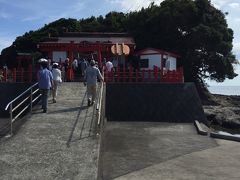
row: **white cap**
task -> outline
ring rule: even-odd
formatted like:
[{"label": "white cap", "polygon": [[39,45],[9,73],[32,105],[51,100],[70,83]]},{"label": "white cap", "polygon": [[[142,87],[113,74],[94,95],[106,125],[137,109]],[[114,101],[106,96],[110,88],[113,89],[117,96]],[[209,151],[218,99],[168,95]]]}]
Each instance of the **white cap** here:
[{"label": "white cap", "polygon": [[58,67],[58,63],[53,63],[53,65],[57,65]]},{"label": "white cap", "polygon": [[95,61],[93,60],[91,60],[90,63],[91,66],[95,65]]},{"label": "white cap", "polygon": [[48,60],[43,58],[41,58],[41,60],[40,58],[38,62],[40,63],[44,62],[48,62]]}]

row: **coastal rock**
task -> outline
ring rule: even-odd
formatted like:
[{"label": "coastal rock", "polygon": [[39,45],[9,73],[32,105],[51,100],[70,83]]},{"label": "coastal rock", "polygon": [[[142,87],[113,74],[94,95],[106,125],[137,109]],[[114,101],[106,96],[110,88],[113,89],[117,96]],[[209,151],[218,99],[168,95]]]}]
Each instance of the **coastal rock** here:
[{"label": "coastal rock", "polygon": [[224,128],[234,129],[240,132],[240,97],[238,96],[231,96],[217,95],[213,95],[214,97],[214,99],[217,105],[204,105],[203,108],[209,124],[209,126],[216,126],[216,125],[221,127]]}]

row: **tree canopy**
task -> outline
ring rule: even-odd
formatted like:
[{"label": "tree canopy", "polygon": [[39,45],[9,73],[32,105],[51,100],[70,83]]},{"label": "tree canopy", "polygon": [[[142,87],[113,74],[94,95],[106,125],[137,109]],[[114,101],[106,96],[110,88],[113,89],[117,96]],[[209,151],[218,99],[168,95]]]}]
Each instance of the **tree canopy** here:
[{"label": "tree canopy", "polygon": [[231,79],[238,75],[234,73],[233,64],[236,63],[236,59],[232,52],[233,30],[229,28],[224,13],[217,9],[212,5],[210,0],[165,0],[160,5],[150,4],[150,6],[137,11],[130,12],[125,14],[121,12],[109,12],[105,17],[101,16],[97,17],[93,16],[85,19],[65,19],[63,18],[51,23],[36,31],[30,31],[21,36],[16,38],[12,45],[2,51],[2,57],[8,59],[18,52],[27,52],[36,53],[37,49],[35,45],[47,36],[59,36],[64,32],[128,32],[134,37],[138,49],[149,47],[162,49],[177,53],[182,56],[181,63],[184,67],[184,71],[185,81],[193,81],[204,85],[204,79],[207,78],[221,82],[227,78]]}]

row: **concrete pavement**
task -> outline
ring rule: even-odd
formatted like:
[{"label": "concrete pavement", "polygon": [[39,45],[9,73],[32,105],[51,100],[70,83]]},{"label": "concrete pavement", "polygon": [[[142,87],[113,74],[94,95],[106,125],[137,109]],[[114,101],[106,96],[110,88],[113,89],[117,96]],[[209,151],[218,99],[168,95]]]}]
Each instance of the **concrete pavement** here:
[{"label": "concrete pavement", "polygon": [[238,180],[240,176],[239,168],[240,166],[240,143],[222,140],[216,140],[207,136],[198,135],[194,126],[192,123],[171,123],[149,122],[107,122],[102,130],[103,134],[101,147],[102,151],[100,165],[98,166],[99,151],[100,145],[98,136],[96,136],[95,107],[87,107],[86,95],[85,94],[86,88],[80,83],[65,83],[61,84],[56,104],[53,104],[49,98],[49,108],[47,114],[41,113],[40,106],[34,108],[33,115],[25,117],[25,122],[15,134],[14,136],[8,139],[4,138],[0,138],[0,179],[32,179],[43,180],[59,179],[94,180],[99,172],[99,179],[106,180],[175,180],[183,179],[188,180]]},{"label": "concrete pavement", "polygon": [[239,179],[240,175],[239,169],[240,165],[240,150],[239,152],[240,144],[235,142],[213,139],[207,136],[198,135],[193,124],[188,124],[180,123],[176,124],[172,123],[157,123],[135,122],[108,122],[106,126],[105,135],[103,146],[104,147],[102,159],[102,166],[103,170],[102,174],[102,179],[107,180],[178,180],[235,180]]},{"label": "concrete pavement", "polygon": [[80,83],[63,83],[59,88],[57,103],[53,104],[50,97],[49,100],[49,106],[47,114],[41,112],[40,106],[34,108],[32,116],[27,116],[26,121],[15,135],[9,139],[3,138],[0,141],[0,179],[53,179],[84,179],[94,180],[97,176],[97,162],[99,147],[98,137],[95,134],[95,113],[94,106],[88,107],[85,94],[86,88]]}]

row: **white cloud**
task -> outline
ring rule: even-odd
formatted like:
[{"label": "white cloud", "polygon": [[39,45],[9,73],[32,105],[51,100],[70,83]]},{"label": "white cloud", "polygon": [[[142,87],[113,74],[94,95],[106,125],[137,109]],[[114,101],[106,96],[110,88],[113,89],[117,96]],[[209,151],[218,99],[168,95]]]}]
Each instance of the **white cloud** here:
[{"label": "white cloud", "polygon": [[[25,22],[26,21],[41,21],[44,23],[48,23],[56,20],[62,18],[68,18],[80,17],[78,16],[82,14],[81,13],[86,7],[86,1],[72,1],[74,2],[70,3],[69,4],[56,9],[54,4],[49,3],[48,6],[50,7],[43,9],[34,11],[31,16],[28,16],[21,19],[21,21]],[[32,9],[30,5],[29,6],[27,9],[27,11],[32,11],[33,7]],[[42,3],[40,2],[39,2],[37,3]]]},{"label": "white cloud", "polygon": [[219,9],[223,9],[223,8],[225,9],[228,5],[230,8],[237,9],[235,8],[240,8],[240,3],[236,2],[236,0],[213,0],[211,1],[214,6]]},{"label": "white cloud", "polygon": [[240,6],[240,4],[238,3],[231,3],[228,5],[232,8],[239,8]]},{"label": "white cloud", "polygon": [[239,61],[240,59],[240,42],[233,42],[233,52],[236,56]]},{"label": "white cloud", "polygon": [[108,2],[112,4],[116,4],[120,5],[120,6],[123,10],[127,11],[127,12],[141,9],[143,7],[148,7],[151,2],[153,2],[158,5],[164,0],[130,0],[132,1],[128,0],[105,0]]},{"label": "white cloud", "polygon": [[14,38],[5,36],[6,35],[0,34],[0,40],[1,38],[0,43],[0,54],[2,50],[3,49],[10,46],[13,42],[14,40]]},{"label": "white cloud", "polygon": [[214,6],[219,9],[220,9],[228,4],[233,2],[233,0],[213,0],[211,1]]}]

